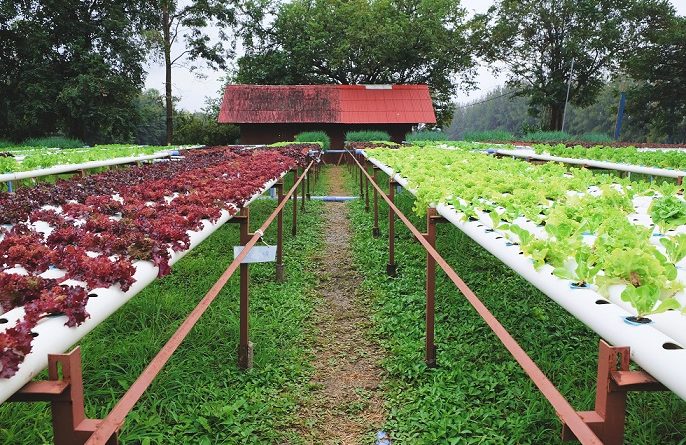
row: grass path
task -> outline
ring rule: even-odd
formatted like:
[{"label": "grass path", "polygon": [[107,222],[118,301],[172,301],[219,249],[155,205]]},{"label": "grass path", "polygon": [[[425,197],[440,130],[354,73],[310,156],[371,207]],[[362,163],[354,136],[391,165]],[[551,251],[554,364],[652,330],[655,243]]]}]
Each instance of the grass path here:
[{"label": "grass path", "polygon": [[[329,202],[324,204],[325,231],[323,248],[317,256],[317,267],[319,301],[314,314],[316,329],[313,364],[315,370],[312,382],[313,388],[309,402],[302,409],[301,439],[303,443],[348,444],[370,443],[374,434],[384,421],[383,399],[379,389],[381,379],[380,358],[380,348],[365,335],[370,329],[369,309],[364,302],[364,294],[359,292],[361,278],[354,268],[351,251],[351,240],[352,232],[346,204]],[[346,195],[344,167],[327,167],[328,195]]]}]

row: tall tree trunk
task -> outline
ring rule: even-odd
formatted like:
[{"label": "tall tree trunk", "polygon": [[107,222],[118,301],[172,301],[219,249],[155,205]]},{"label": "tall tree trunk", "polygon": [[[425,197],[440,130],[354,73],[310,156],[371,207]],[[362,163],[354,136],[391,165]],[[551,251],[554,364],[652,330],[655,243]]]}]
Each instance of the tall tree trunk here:
[{"label": "tall tree trunk", "polygon": [[166,144],[171,145],[173,141],[173,108],[172,85],[171,39],[171,28],[169,8],[169,1],[162,1],[163,17],[163,27],[165,70],[165,92],[166,114]]},{"label": "tall tree trunk", "polygon": [[550,106],[549,112],[550,112],[548,127],[549,131],[560,131],[562,128],[562,122],[564,110],[564,106],[559,104],[555,104]]}]

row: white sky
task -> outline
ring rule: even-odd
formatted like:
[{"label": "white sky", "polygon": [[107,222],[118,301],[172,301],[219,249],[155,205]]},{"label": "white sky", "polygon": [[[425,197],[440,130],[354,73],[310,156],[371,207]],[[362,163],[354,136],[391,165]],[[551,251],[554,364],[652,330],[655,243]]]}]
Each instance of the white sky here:
[{"label": "white sky", "polygon": [[[172,75],[173,94],[180,98],[180,108],[192,111],[199,111],[204,105],[207,97],[217,97],[222,86],[223,71],[214,71],[210,69],[203,69],[198,71],[201,77],[196,76],[187,69],[179,66],[174,68]],[[476,77],[477,89],[469,93],[459,92],[457,102],[463,102],[467,100],[477,98],[504,82],[504,77],[499,78],[491,74],[487,66],[480,66]],[[150,62],[147,68],[148,74],[145,84],[146,88],[154,88],[164,91],[164,66]],[[493,4],[493,0],[462,0],[463,7],[472,12],[484,12]],[[686,0],[670,0],[680,15],[686,15]],[[175,53],[180,53],[184,49],[177,46]]]}]

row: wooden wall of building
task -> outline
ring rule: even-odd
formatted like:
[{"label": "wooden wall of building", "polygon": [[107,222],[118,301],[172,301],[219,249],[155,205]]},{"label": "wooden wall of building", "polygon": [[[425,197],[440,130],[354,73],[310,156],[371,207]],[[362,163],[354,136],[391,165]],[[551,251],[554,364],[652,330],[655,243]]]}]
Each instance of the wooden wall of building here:
[{"label": "wooden wall of building", "polygon": [[270,144],[275,142],[290,141],[294,139],[295,135],[304,131],[325,131],[331,139],[331,149],[343,149],[345,134],[349,131],[372,130],[379,130],[388,132],[391,136],[392,140],[399,143],[403,141],[406,134],[412,130],[412,124],[327,124],[305,123],[295,123],[291,124],[239,124],[240,130],[240,144]]}]

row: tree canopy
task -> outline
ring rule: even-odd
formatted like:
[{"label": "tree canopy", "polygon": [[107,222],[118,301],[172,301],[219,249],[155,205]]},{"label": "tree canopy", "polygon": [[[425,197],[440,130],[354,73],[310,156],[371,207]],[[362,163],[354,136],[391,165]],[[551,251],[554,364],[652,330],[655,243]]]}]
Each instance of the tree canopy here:
[{"label": "tree canopy", "polygon": [[686,141],[686,94],[682,93],[686,90],[686,17],[665,16],[662,20],[654,22],[645,32],[645,43],[631,51],[624,64],[625,71],[631,78],[638,81],[628,91],[633,100],[629,102],[627,110],[651,128],[651,135],[654,139],[664,135],[669,142]]},{"label": "tree canopy", "polygon": [[[571,72],[570,102],[581,107],[592,104],[608,76],[619,68],[626,49],[638,46],[645,32],[658,18],[673,15],[674,11],[667,0],[501,0],[485,14],[477,16],[474,22],[477,29],[475,43],[480,43],[480,54],[489,62],[498,64],[507,71],[508,79],[507,83],[519,95],[527,97],[531,114],[538,116],[545,114],[548,129],[557,130],[561,128],[568,81]],[[575,68],[571,73],[572,60]]]},{"label": "tree canopy", "polygon": [[141,14],[141,5],[134,1],[84,2],[59,0],[47,1],[2,0],[0,5],[0,125],[4,136],[14,140],[60,132],[87,141],[125,141],[133,138],[134,129],[130,118],[132,102],[143,85],[144,73],[142,66],[146,53],[143,37],[144,21]]},{"label": "tree canopy", "polygon": [[295,0],[287,3],[271,2],[275,16],[272,25],[265,26],[263,10],[267,3],[258,3],[249,15],[255,19],[246,29],[245,40],[246,55],[238,61],[237,81],[243,83],[284,84],[299,84],[332,83],[341,84],[426,83],[430,85],[440,119],[449,119],[452,112],[451,99],[460,79],[467,86],[474,63],[469,45],[465,13],[458,0]]}]

